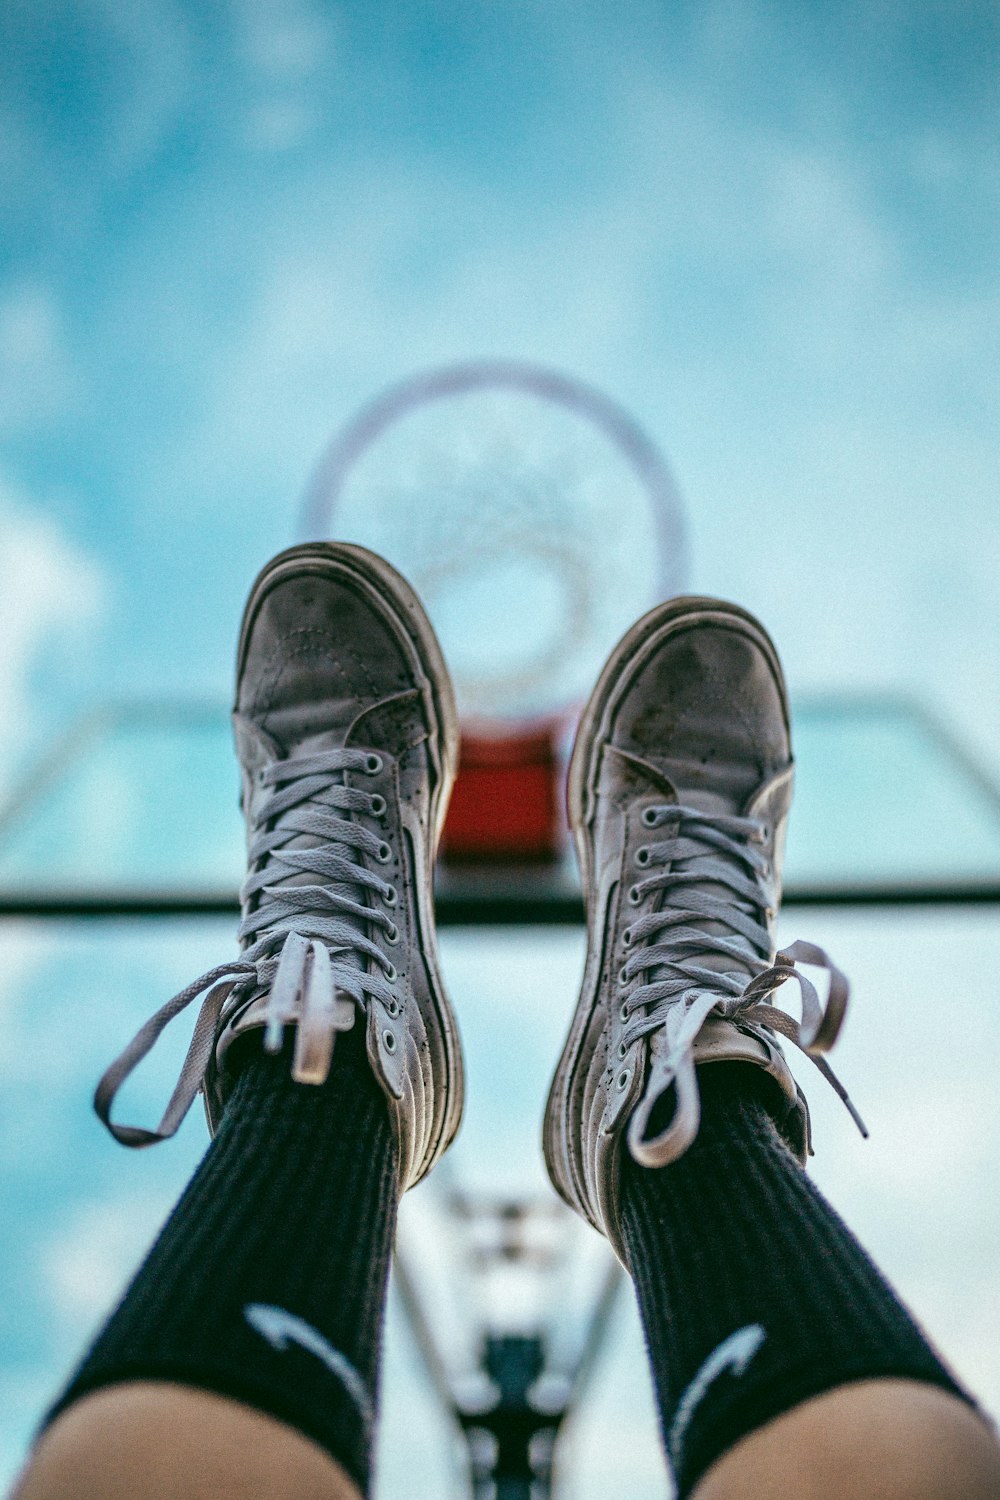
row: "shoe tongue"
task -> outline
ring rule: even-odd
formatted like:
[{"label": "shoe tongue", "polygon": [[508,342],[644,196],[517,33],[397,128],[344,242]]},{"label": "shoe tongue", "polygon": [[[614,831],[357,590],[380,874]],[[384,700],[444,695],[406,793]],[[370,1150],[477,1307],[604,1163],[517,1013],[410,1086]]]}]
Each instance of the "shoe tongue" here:
[{"label": "shoe tongue", "polygon": [[[304,871],[282,877],[280,881],[281,888],[286,889],[297,886],[322,885],[333,893],[355,902],[366,904],[366,889],[354,883],[330,880],[314,872]],[[297,734],[292,758],[297,759],[342,748],[344,744],[344,729],[327,729],[310,734]],[[303,850],[324,847],[328,841],[321,836],[303,833],[294,835],[283,847],[286,851]],[[360,957],[351,950],[336,952],[336,961],[355,967],[361,967]],[[350,821],[350,815],[346,810],[328,809],[331,815]],[[343,784],[344,772],[332,774],[333,784]],[[348,846],[338,846],[338,851],[348,858],[351,852]],[[356,919],[341,913],[341,918],[351,924]],[[276,874],[280,867],[279,863],[273,867]],[[330,915],[335,917],[339,914],[331,909]]]},{"label": "shoe tongue", "polygon": [[682,792],[678,792],[677,801],[684,806],[709,815],[732,815],[734,811],[731,800],[728,796],[706,787],[687,788]]},{"label": "shoe tongue", "polygon": [[602,776],[607,776],[606,789],[612,791],[621,788],[638,796],[661,795],[666,803],[672,802],[711,815],[739,815],[745,799],[757,784],[753,774],[741,778],[738,788],[729,768],[691,763],[662,756],[639,755],[634,751],[609,745],[602,768]]},{"label": "shoe tongue", "polygon": [[[663,760],[659,765],[677,789],[677,800],[680,805],[708,815],[734,816],[739,813],[731,792],[706,784],[692,785],[691,767]],[[724,884],[707,878],[692,887],[682,885],[671,904],[682,904],[684,890],[696,889],[702,894],[716,897],[727,906],[735,901],[734,893]],[[740,966],[733,957],[708,950],[693,956],[700,967],[722,973],[737,970]],[[720,862],[744,875],[748,872],[738,861],[707,844],[704,855],[697,855],[683,862],[683,868],[689,869],[711,859],[716,865]],[[734,933],[722,922],[699,916],[693,923],[708,937],[722,936],[732,940]],[[697,826],[686,829],[686,837],[697,838]],[[666,970],[656,968],[652,977],[662,978]],[[748,943],[748,958],[751,951]]]},{"label": "shoe tongue", "polygon": [[294,749],[294,757],[299,758],[344,748],[344,731],[339,729],[332,730],[328,729],[301,737],[296,743]]},{"label": "shoe tongue", "polygon": [[[726,765],[676,760],[661,756],[639,756],[633,751],[618,750],[608,764],[608,774],[615,779],[623,777],[634,792],[647,796],[652,791],[663,794],[664,800],[710,815],[732,816],[741,814],[745,799],[754,791],[757,779],[754,767],[734,769]],[[703,894],[717,897],[724,906],[736,901],[734,893],[724,884],[706,875],[693,886],[680,886],[671,902],[668,891],[659,905],[682,905],[684,890],[696,889]],[[739,861],[706,843],[703,854],[694,855],[683,862],[683,869],[698,869],[711,860],[717,866],[720,862],[744,875],[748,872]],[[713,953],[707,945],[705,952],[689,955],[699,967],[721,973],[739,971],[739,961],[727,954]],[[734,938],[733,932],[724,922],[699,916],[691,921],[709,939],[714,936]],[[668,970],[658,964],[649,971],[651,980],[664,978]],[[685,836],[697,839],[697,826],[686,829]],[[748,962],[753,950],[747,942]]]},{"label": "shoe tongue", "polygon": [[678,802],[710,814],[739,815],[760,782],[760,771],[756,765],[744,763],[736,765],[710,760],[704,761],[678,760],[657,757],[655,764],[676,789]]},{"label": "shoe tongue", "polygon": [[295,706],[273,710],[267,716],[267,733],[281,748],[285,755],[294,756],[343,747],[354,715],[354,701],[325,699],[315,704]]}]

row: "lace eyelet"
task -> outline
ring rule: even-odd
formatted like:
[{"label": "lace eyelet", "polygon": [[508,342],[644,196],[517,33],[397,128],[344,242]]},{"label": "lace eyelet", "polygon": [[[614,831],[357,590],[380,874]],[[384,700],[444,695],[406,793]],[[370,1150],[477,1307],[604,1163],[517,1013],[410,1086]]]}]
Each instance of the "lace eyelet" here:
[{"label": "lace eyelet", "polygon": [[390,962],[383,970],[385,979],[390,983],[394,982],[398,977],[398,973],[394,965]]},{"label": "lace eyelet", "polygon": [[628,890],[627,898],[630,904],[636,906],[640,904],[642,897],[638,885],[634,885]]},{"label": "lace eyelet", "polygon": [[621,1005],[619,1013],[622,1021],[626,1022],[629,1020],[631,1012],[628,1003],[626,1002]]},{"label": "lace eyelet", "polygon": [[628,1084],[630,1077],[630,1073],[626,1070],[618,1075],[617,1084],[619,1091],[624,1091]]},{"label": "lace eyelet", "polygon": [[619,1059],[622,1060],[627,1056],[629,1048],[627,1044],[624,1041],[620,1042],[617,1050]]},{"label": "lace eyelet", "polygon": [[624,965],[619,969],[618,978],[618,982],[620,986],[625,986],[630,982],[626,967]]},{"label": "lace eyelet", "polygon": [[382,895],[382,900],[385,905],[389,907],[395,907],[398,900],[398,893],[395,887],[390,885]]},{"label": "lace eyelet", "polygon": [[392,1031],[385,1029],[383,1032],[383,1042],[387,1052],[392,1053],[396,1050],[396,1038]]},{"label": "lace eyelet", "polygon": [[384,864],[390,862],[392,855],[392,850],[389,844],[383,841],[379,845],[375,856],[378,861]]},{"label": "lace eyelet", "polygon": [[366,756],[364,769],[368,775],[377,775],[383,768],[384,763],[382,757],[373,753]]},{"label": "lace eyelet", "polygon": [[391,945],[395,945],[399,942],[400,934],[397,926],[393,921],[384,929],[383,936],[385,942]]},{"label": "lace eyelet", "polygon": [[387,809],[387,803],[385,798],[379,794],[374,794],[370,799],[370,813],[377,818],[381,818],[385,813]]},{"label": "lace eyelet", "polygon": [[386,1005],[387,1012],[391,1017],[395,1017],[399,1014],[400,1008],[399,1004],[394,998],[390,998]]},{"label": "lace eyelet", "polygon": [[652,807],[647,807],[641,815],[641,821],[644,826],[651,828],[657,826],[658,818],[656,809]]},{"label": "lace eyelet", "polygon": [[645,867],[649,864],[650,856],[650,852],[648,846],[642,845],[636,851],[634,857],[635,864],[640,867]]},{"label": "lace eyelet", "polygon": [[632,929],[628,927],[623,930],[622,937],[623,946],[627,948],[631,947],[633,939]]}]

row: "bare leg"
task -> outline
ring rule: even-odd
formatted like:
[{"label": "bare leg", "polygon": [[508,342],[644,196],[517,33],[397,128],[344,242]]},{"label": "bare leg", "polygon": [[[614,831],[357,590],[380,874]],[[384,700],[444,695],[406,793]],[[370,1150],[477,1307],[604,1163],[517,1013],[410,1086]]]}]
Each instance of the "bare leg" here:
[{"label": "bare leg", "polygon": [[68,1408],[44,1435],[11,1500],[134,1500],[139,1493],[147,1500],[240,1500],[249,1496],[267,1496],[269,1500],[361,1500],[359,1491],[331,1456],[296,1430],[254,1409],[207,1392],[163,1383],[137,1382],[103,1389]]},{"label": "bare leg", "polygon": [[693,1493],[696,1500],[785,1500],[794,1496],[796,1500],[996,1500],[1000,1493],[1000,1446],[988,1426],[966,1403],[934,1386],[901,1380],[877,1380],[844,1386],[797,1406],[747,1436],[713,1464]]}]

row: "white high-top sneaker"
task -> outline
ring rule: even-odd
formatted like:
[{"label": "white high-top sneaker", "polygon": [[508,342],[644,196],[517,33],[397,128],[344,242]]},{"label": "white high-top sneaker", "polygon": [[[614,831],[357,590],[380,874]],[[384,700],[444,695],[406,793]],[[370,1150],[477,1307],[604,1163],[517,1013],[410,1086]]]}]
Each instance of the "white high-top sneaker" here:
[{"label": "white high-top sneaker", "polygon": [[[544,1123],[544,1150],[550,1176],[561,1196],[606,1235],[625,1260],[617,1229],[619,1168],[622,1149],[650,1168],[665,1165],[687,1150],[699,1127],[697,1067],[723,1060],[757,1065],[772,1077],[775,1121],[800,1159],[809,1151],[809,1112],[776,1040],[778,1032],[807,1052],[848,1102],[821,1056],[837,1036],[847,998],[847,983],[821,950],[801,942],[776,955],[773,934],[781,888],[781,866],[793,776],[786,692],[775,648],[758,621],[737,606],[706,598],[681,598],[656,607],[633,627],[610,656],[580,722],[570,767],[568,805],[587,904],[589,943],[583,988],[550,1092]],[[802,1024],[771,1003],[770,995],[790,977],[802,991]],[[825,1010],[795,960],[828,968],[832,985]]]},{"label": "white high-top sneaker", "polygon": [[[94,1106],[118,1140],[140,1146],[172,1135],[199,1090],[214,1134],[224,1110],[236,1057],[254,1033],[271,1052],[280,1050],[286,1030],[295,1028],[292,1078],[313,1085],[326,1080],[337,1033],[363,1025],[370,1064],[385,1093],[399,1143],[401,1189],[420,1180],[444,1151],[458,1128],[462,1106],[462,1061],[455,1020],[440,979],[431,899],[434,858],[457,765],[458,723],[450,680],[435,635],[413,590],[383,559],[357,546],[318,542],[289,549],[268,563],[250,591],[239,642],[234,726],[248,836],[248,874],[241,893],[240,959],[204,974],[154,1015],[101,1081]],[[151,1131],[111,1122],[113,1094],[173,1016],[207,990],[179,1083],[158,1129]]]}]

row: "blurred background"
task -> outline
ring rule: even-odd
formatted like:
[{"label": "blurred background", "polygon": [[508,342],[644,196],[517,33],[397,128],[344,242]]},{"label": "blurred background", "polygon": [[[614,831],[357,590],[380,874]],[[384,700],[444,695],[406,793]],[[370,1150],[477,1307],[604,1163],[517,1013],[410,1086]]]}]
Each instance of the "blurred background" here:
[{"label": "blurred background", "polygon": [[[5,0],[0,22],[0,787],[13,796],[86,713],[134,697],[226,707],[238,615],[254,572],[296,537],[304,487],[331,435],[381,388],[427,366],[482,357],[535,360],[588,381],[628,409],[668,455],[684,501],[692,588],[734,598],[761,615],[783,652],[795,706],[908,701],[930,711],[983,775],[939,739],[888,743],[880,767],[909,820],[908,876],[1000,882],[1000,821],[986,781],[1000,777],[1000,508],[998,504],[1000,11],[985,0],[856,0],[807,6],[788,0],[548,0],[543,7],[512,0],[217,0]],[[38,1418],[205,1145],[200,1119],[163,1151],[126,1157],[87,1115],[93,1079],[148,1012],[196,973],[234,952],[233,923],[221,919],[91,922],[8,916],[0,929],[0,1268],[0,1482],[15,1471]],[[784,937],[812,936],[856,976],[857,999],[837,1065],[874,1132],[867,1146],[820,1095],[816,1177],[898,1283],[960,1373],[1000,1412],[997,1040],[998,906],[967,901],[788,912]],[[453,1172],[487,1191],[545,1193],[536,1122],[583,962],[580,931],[446,932],[443,955],[471,1055],[470,1113]],[[166,747],[141,784],[173,780],[170,851],[146,834],[148,808],[103,761],[66,785],[7,864],[6,888],[47,883],[70,825],[98,886],[109,827],[134,850],[130,878],[141,887],[168,857],[181,870],[238,853],[234,769],[216,758],[181,760]],[[623,1296],[563,1457],[565,1494],[639,1497],[667,1494],[632,1306]],[[454,1437],[434,1403],[395,1301],[389,1337],[380,1497],[461,1494]],[[840,876],[878,863],[878,792],[847,766],[831,781],[821,744],[801,789]],[[170,1082],[168,1055],[133,1096],[151,1115]],[[217,847],[204,839],[214,776],[228,796]],[[532,1049],[529,1063],[497,1046],[497,1018]],[[0,867],[19,824],[0,811]],[[413,1234],[434,1236],[434,1209],[416,1207]]]}]

